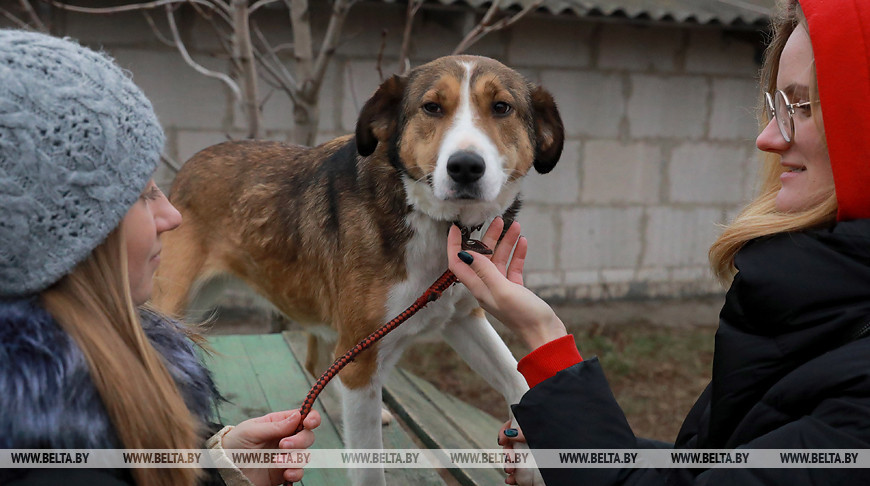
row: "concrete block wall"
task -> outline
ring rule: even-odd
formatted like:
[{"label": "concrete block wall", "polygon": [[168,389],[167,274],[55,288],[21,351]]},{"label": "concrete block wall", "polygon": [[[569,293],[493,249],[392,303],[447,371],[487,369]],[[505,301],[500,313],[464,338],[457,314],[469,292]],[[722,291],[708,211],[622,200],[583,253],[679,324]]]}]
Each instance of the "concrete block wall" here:
[{"label": "concrete block wall", "polygon": [[[730,37],[720,28],[672,25],[640,25],[567,17],[537,16],[523,20],[510,30],[492,34],[471,49],[471,53],[496,57],[554,93],[565,124],[567,140],[560,164],[548,175],[531,174],[524,182],[524,208],[519,217],[532,249],[527,265],[527,284],[545,297],[557,300],[584,299],[673,297],[721,292],[707,268],[706,252],[722,224],[751,198],[757,161],[754,143],[757,64],[753,45]],[[244,120],[228,89],[220,81],[202,76],[186,65],[174,49],[157,42],[140,14],[118,14],[110,17],[68,14],[61,32],[109,52],[127,69],[152,100],[168,136],[167,155],[180,163],[206,146],[243,135]],[[383,69],[388,75],[395,67],[404,19],[404,6],[367,2],[355,7],[344,28],[344,38],[322,85],[318,142],[353,131],[358,110],[381,81],[375,63],[382,41],[382,30],[387,29]],[[416,65],[449,52],[458,44],[468,20],[457,10],[424,10],[416,21],[411,62]],[[225,71],[228,64],[206,23],[192,21],[183,28],[193,57],[204,66]],[[293,131],[292,105],[282,92],[273,92],[264,107],[266,138],[290,141]],[[258,17],[258,26],[272,38],[290,41],[286,13]],[[312,2],[315,37],[320,38],[329,17],[325,2]],[[164,188],[170,184],[174,171],[163,167],[157,179]],[[270,89],[261,83],[262,96]]]},{"label": "concrete block wall", "polygon": [[[676,297],[722,292],[708,268],[707,250],[720,231],[720,225],[733,218],[752,197],[757,164],[755,107],[757,98],[755,47],[711,28],[668,26],[642,26],[571,19],[532,19],[518,25],[511,33],[504,60],[553,92],[565,122],[568,141],[562,160],[550,175],[531,175],[524,183],[524,209],[519,218],[532,248],[527,267],[527,281],[538,293],[553,300]],[[550,63],[550,52],[575,52],[574,62]],[[548,35],[561,29],[572,34]],[[515,45],[536,38],[537,43]]]}]

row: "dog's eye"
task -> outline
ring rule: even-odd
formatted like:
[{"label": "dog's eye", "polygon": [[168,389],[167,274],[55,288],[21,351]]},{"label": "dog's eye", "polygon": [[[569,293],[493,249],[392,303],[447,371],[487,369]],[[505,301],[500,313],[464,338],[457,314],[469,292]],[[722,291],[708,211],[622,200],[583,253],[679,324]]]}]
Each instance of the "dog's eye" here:
[{"label": "dog's eye", "polygon": [[513,109],[508,103],[504,102],[495,102],[492,106],[492,110],[495,115],[507,115]]},{"label": "dog's eye", "polygon": [[423,110],[428,114],[433,115],[439,115],[443,114],[443,109],[441,105],[437,103],[433,102],[429,102],[422,105]]}]

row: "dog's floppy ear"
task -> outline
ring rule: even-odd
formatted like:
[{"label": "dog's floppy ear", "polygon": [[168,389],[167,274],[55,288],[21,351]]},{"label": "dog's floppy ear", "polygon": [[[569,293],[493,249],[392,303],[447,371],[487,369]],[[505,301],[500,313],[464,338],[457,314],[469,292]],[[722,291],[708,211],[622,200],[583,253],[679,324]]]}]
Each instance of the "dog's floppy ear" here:
[{"label": "dog's floppy ear", "polygon": [[564,130],[561,118],[552,95],[540,86],[532,88],[531,97],[534,118],[536,145],[534,167],[540,173],[544,174],[549,172],[554,168],[560,157],[564,142]]},{"label": "dog's floppy ear", "polygon": [[373,96],[366,102],[361,111],[357,122],[355,138],[358,152],[362,156],[371,155],[375,150],[379,142],[387,141],[394,134],[398,127],[398,120],[406,82],[406,78],[394,75],[381,84]]}]

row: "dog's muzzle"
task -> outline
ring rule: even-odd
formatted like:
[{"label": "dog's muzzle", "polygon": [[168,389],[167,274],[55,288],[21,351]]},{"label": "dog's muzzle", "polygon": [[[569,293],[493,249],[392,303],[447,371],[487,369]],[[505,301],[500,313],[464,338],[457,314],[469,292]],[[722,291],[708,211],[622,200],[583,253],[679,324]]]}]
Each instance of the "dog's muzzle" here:
[{"label": "dog's muzzle", "polygon": [[453,195],[451,199],[479,199],[481,196],[481,190],[478,183],[485,173],[486,165],[484,160],[481,156],[474,152],[466,151],[460,151],[451,155],[448,159],[446,169],[451,182]]},{"label": "dog's muzzle", "polygon": [[473,184],[483,177],[486,167],[484,159],[476,153],[468,151],[461,151],[453,154],[448,158],[447,165],[447,171],[450,178],[459,185]]}]

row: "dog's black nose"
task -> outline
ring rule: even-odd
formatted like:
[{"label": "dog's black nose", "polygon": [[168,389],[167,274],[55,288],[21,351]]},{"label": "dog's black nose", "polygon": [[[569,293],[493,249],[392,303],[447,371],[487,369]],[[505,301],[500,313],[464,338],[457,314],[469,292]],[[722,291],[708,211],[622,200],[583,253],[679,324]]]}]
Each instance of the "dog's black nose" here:
[{"label": "dog's black nose", "polygon": [[447,164],[447,170],[451,179],[458,183],[465,184],[472,183],[480,179],[483,175],[485,171],[485,163],[482,157],[474,152],[464,151],[453,153],[448,159]]}]

